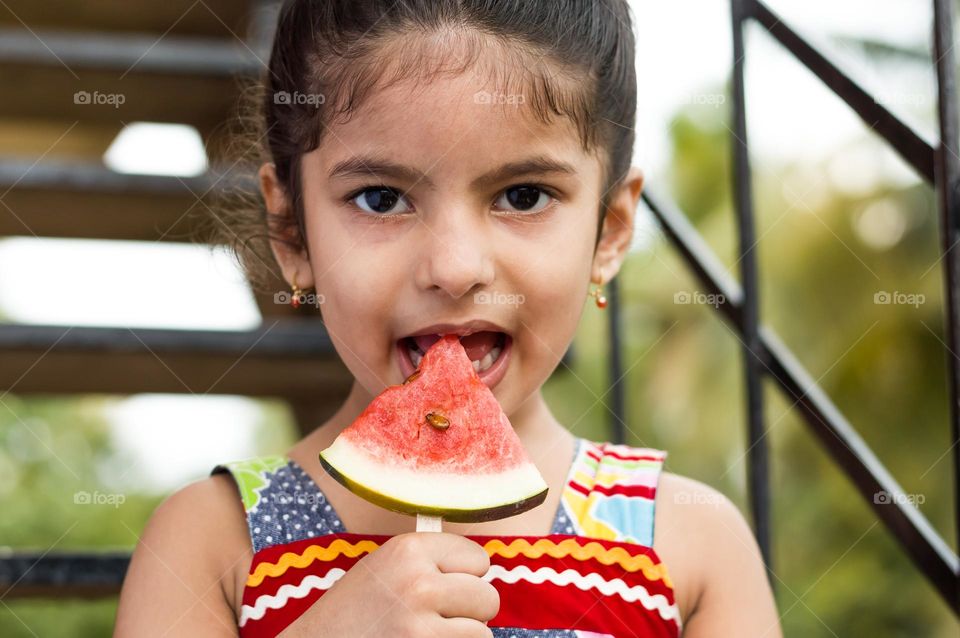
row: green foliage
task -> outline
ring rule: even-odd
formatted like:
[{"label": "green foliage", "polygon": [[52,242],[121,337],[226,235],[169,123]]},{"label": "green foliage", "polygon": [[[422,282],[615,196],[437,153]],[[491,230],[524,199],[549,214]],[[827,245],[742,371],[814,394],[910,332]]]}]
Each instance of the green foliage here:
[{"label": "green foliage", "polygon": [[[136,463],[117,450],[111,440],[104,412],[121,398],[93,396],[71,398],[35,397],[25,398],[7,393],[0,402],[0,524],[0,544],[21,550],[58,551],[71,549],[132,551],[143,528],[163,496],[123,488],[124,477],[131,480],[137,473]],[[5,598],[0,606],[0,635],[4,638],[91,638],[111,635],[117,604],[116,597],[92,601],[59,601]],[[265,454],[281,453],[293,442],[289,412],[275,401],[262,401],[264,419],[255,431],[258,448]]]}]

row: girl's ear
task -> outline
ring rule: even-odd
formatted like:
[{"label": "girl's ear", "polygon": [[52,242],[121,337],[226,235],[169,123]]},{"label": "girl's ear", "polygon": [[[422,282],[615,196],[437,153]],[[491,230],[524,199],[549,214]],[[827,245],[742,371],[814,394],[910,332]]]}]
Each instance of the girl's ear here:
[{"label": "girl's ear", "polygon": [[[306,290],[314,286],[313,273],[304,250],[299,250],[275,237],[275,233],[271,233],[270,245],[273,253],[282,270],[283,276],[287,282],[292,284],[295,277],[297,286]],[[264,163],[258,171],[260,189],[265,203],[268,215],[275,215],[279,217],[285,217],[291,215],[289,203],[283,186],[279,181],[276,175],[274,163]]]},{"label": "girl's ear", "polygon": [[595,251],[591,275],[591,281],[598,285],[604,285],[618,273],[632,240],[636,210],[644,181],[643,173],[639,167],[632,166],[625,177],[616,188],[610,199],[597,247]]}]

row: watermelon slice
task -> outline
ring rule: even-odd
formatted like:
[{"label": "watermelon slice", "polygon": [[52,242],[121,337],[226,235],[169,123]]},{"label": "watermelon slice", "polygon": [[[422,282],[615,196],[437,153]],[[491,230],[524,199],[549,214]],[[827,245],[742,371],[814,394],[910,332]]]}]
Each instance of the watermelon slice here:
[{"label": "watermelon slice", "polygon": [[359,496],[388,509],[405,513],[440,517],[453,522],[480,522],[513,516],[543,503],[548,486],[526,453],[497,399],[475,371],[457,335],[443,335],[427,350],[417,370],[400,385],[389,386],[319,455],[322,466],[338,481]]}]

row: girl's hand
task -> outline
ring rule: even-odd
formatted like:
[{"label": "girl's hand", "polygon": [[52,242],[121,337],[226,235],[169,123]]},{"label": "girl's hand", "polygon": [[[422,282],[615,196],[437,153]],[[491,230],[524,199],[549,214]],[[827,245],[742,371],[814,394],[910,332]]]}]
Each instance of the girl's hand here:
[{"label": "girl's hand", "polygon": [[492,631],[484,624],[498,614],[500,601],[497,590],[481,578],[490,567],[489,557],[480,544],[458,535],[439,532],[413,532],[392,537],[379,548],[359,561],[281,635],[289,638],[300,636],[315,638],[382,636],[406,638],[443,636],[447,638],[492,638]]}]

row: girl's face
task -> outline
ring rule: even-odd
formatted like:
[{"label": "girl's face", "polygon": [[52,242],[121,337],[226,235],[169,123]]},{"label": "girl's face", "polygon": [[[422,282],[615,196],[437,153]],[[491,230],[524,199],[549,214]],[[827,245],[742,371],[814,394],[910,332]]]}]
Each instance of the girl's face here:
[{"label": "girl's face", "polygon": [[[413,91],[407,82],[374,92],[348,122],[332,122],[320,147],[303,158],[302,177],[309,260],[274,247],[288,282],[295,275],[300,286],[316,288],[325,325],[338,352],[360,385],[372,396],[408,377],[417,358],[410,335],[450,333],[475,335],[461,339],[473,361],[500,355],[481,375],[509,415],[542,386],[571,342],[592,281],[604,282],[614,275],[629,242],[633,211],[642,180],[634,171],[631,191],[613,202],[624,210],[607,213],[610,231],[593,257],[602,180],[600,159],[584,153],[573,125],[563,117],[546,126],[527,113],[522,96],[500,94],[469,75],[435,80]],[[271,208],[270,169],[268,165],[264,193]],[[418,340],[425,351],[432,339]]]}]

